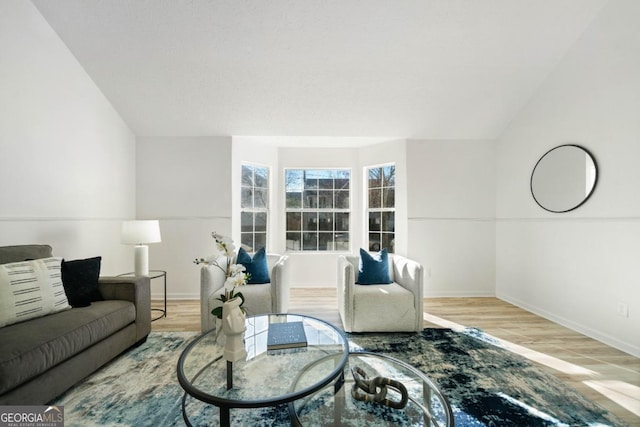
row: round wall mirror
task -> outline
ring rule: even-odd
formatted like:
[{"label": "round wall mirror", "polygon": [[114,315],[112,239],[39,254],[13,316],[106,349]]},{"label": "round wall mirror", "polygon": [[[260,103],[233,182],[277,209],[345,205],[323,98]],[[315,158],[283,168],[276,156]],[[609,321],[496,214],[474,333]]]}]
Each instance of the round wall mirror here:
[{"label": "round wall mirror", "polygon": [[582,205],[591,195],[595,188],[597,180],[597,166],[594,158],[589,151],[579,145],[562,145],[552,149],[543,155],[534,167],[531,177],[531,192],[536,203],[547,211],[558,213],[571,211]]}]

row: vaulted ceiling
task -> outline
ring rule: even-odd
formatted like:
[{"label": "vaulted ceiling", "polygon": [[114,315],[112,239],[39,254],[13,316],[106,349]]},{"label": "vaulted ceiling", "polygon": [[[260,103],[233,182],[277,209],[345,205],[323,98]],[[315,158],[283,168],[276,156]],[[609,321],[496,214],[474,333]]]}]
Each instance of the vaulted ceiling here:
[{"label": "vaulted ceiling", "polygon": [[595,18],[607,0],[111,0],[31,0],[131,128],[136,135],[189,136],[232,135],[383,137],[449,139],[496,139]]}]

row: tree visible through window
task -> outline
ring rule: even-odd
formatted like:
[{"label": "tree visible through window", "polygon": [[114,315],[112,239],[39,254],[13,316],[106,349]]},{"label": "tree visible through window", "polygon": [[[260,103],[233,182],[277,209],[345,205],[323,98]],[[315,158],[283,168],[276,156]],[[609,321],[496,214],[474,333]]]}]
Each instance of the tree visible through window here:
[{"label": "tree visible through window", "polygon": [[267,245],[267,228],[269,197],[269,168],[248,164],[242,164],[241,169],[241,242],[242,247],[249,252],[254,252]]},{"label": "tree visible through window", "polygon": [[386,165],[377,167],[371,167],[367,169],[368,209],[368,229],[369,251],[378,251],[385,247],[388,252],[394,252],[395,220],[395,165]]},{"label": "tree visible through window", "polygon": [[286,219],[286,249],[292,251],[349,251],[350,190],[350,170],[340,169],[287,169],[285,173]]}]

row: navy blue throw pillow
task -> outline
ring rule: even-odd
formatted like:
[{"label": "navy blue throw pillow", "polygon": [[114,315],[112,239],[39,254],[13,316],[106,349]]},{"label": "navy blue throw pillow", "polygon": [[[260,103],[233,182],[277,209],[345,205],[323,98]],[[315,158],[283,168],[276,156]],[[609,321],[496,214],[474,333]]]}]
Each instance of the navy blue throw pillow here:
[{"label": "navy blue throw pillow", "polygon": [[85,307],[90,305],[94,301],[101,301],[103,298],[99,290],[98,280],[100,275],[101,257],[93,257],[95,258],[67,261],[63,260],[61,264],[61,271],[63,286],[68,299],[69,304],[73,307]]},{"label": "navy blue throw pillow", "polygon": [[263,247],[254,254],[253,258],[241,247],[238,252],[237,260],[236,262],[245,266],[246,272],[250,274],[250,278],[247,284],[261,284],[270,283],[269,271],[268,266],[265,248]]},{"label": "navy blue throw pillow", "polygon": [[389,274],[389,267],[387,250],[384,248],[378,253],[372,255],[368,252],[361,248],[360,251],[360,262],[357,283],[362,285],[383,284],[388,284],[392,283]]}]

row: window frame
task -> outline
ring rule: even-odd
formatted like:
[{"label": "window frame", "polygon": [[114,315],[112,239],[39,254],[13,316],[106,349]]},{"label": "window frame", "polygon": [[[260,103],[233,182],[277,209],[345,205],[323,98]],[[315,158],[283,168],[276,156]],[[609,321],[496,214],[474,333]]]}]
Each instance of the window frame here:
[{"label": "window frame", "polygon": [[[271,192],[271,178],[272,174],[270,166],[249,162],[242,161],[240,165],[240,245],[249,252],[255,252],[262,247],[262,242],[255,238],[258,235],[264,235],[264,248],[267,249],[269,241],[269,225]],[[252,231],[248,232],[243,230],[243,216],[250,213],[252,217]],[[264,186],[257,185],[256,174],[257,169],[266,170],[266,182]],[[263,206],[256,207],[256,190],[261,190],[266,195]],[[246,185],[244,179],[244,172],[245,168],[251,168],[252,172],[252,180],[251,185]],[[264,215],[264,231],[256,231],[256,217]],[[247,208],[244,204],[246,188],[251,190],[252,206]],[[245,242],[245,237],[250,234],[252,237],[252,245],[250,248]]]},{"label": "window frame", "polygon": [[[366,242],[366,246],[370,252],[377,252],[385,247],[389,253],[395,253],[395,242],[396,232],[395,228],[397,213],[396,203],[397,173],[396,175],[397,166],[395,162],[390,162],[376,165],[365,166],[363,184],[366,193],[364,215],[365,233],[364,238]],[[370,171],[374,169],[379,169],[383,172],[380,181],[380,186],[375,187],[371,187]],[[385,185],[384,178],[384,168],[393,167],[393,186]],[[379,190],[380,207],[371,207],[371,202],[372,190]],[[371,230],[371,220],[372,214],[379,214],[380,219],[379,230]],[[393,189],[393,206],[385,206],[385,202],[389,194],[389,189]],[[374,247],[371,242],[371,234],[379,235],[378,243],[380,247]],[[386,221],[389,221],[389,216],[391,219],[393,230],[389,231],[384,230]],[[385,241],[390,242],[391,247],[385,245]],[[388,218],[385,220],[385,213]]]},{"label": "window frame", "polygon": [[[290,253],[311,254],[347,253],[351,251],[353,233],[352,228],[353,204],[353,170],[349,167],[286,167],[283,172],[284,180],[284,217],[285,251]],[[302,185],[300,189],[300,202],[298,206],[290,207],[290,185],[287,181],[289,172],[299,171],[301,175]],[[323,187],[320,182],[321,178],[306,178],[307,173],[313,174],[322,171],[331,171],[332,188]],[[305,249],[305,234],[315,234],[315,249]],[[289,217],[299,215],[300,228],[296,230],[289,228]],[[320,207],[323,192],[326,198],[327,192],[332,193],[331,207]],[[315,213],[316,229],[305,229],[305,217],[312,219]],[[347,197],[339,199],[344,203],[346,201],[347,207],[335,207],[341,193],[347,193]],[[318,179],[316,188],[305,187],[308,179]],[[322,217],[326,218],[325,223],[332,223],[331,230],[322,229]],[[331,244],[333,248],[321,249],[324,239],[331,233],[331,238],[326,242],[327,247]],[[289,233],[300,233],[300,240],[289,239]],[[346,241],[335,240],[338,234],[346,234]],[[346,179],[346,186],[338,187],[335,182]],[[295,247],[290,246],[290,241],[300,243]],[[306,194],[310,192],[315,192],[315,207],[313,194]],[[342,216],[343,220],[336,220],[338,216]],[[310,206],[305,206],[308,200],[312,200],[308,202]],[[342,224],[337,230],[337,224]],[[343,219],[346,213],[346,221]]]}]

